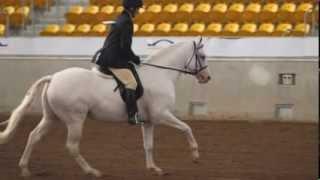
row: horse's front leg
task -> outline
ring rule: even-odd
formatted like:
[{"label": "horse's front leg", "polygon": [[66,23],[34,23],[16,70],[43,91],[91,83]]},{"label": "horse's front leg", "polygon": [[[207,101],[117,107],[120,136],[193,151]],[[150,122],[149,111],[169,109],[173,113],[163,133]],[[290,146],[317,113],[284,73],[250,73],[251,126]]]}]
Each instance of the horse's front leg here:
[{"label": "horse's front leg", "polygon": [[177,118],[169,111],[166,111],[161,114],[161,120],[158,122],[161,124],[169,126],[180,130],[186,135],[189,145],[191,149],[192,154],[193,162],[197,163],[199,158],[198,144],[196,140],[193,135],[191,127]]},{"label": "horse's front leg", "polygon": [[153,154],[154,135],[154,125],[151,123],[147,123],[142,126],[142,132],[143,136],[145,153],[146,159],[146,165],[147,169],[151,170],[155,172],[159,175],[165,175],[165,174],[162,169],[157,166],[154,161]]}]

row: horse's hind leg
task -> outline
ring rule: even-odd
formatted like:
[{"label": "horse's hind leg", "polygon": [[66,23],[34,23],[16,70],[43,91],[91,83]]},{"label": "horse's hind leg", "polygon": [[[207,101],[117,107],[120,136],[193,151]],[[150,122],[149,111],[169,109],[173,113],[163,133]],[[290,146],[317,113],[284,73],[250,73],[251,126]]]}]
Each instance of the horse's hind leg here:
[{"label": "horse's hind leg", "polygon": [[31,175],[28,166],[31,154],[35,145],[41,140],[44,135],[48,133],[49,130],[53,123],[53,121],[45,116],[44,116],[41,121],[34,130],[30,133],[26,147],[20,160],[19,165],[22,171],[22,176],[27,177]]},{"label": "horse's hind leg", "polygon": [[69,120],[70,123],[66,123],[68,131],[67,141],[66,146],[70,154],[75,160],[85,173],[88,174],[98,177],[100,177],[102,176],[101,172],[91,167],[89,164],[83,157],[80,153],[80,151],[79,147],[82,134],[83,124],[85,120],[85,118],[72,118],[70,122]]},{"label": "horse's hind leg", "polygon": [[190,146],[192,153],[193,161],[196,162],[198,161],[199,157],[198,145],[190,127],[190,126],[178,119],[169,111],[165,111],[161,116],[160,115],[161,119],[159,122],[160,123],[168,126],[173,127],[180,130],[185,133],[186,136]]}]

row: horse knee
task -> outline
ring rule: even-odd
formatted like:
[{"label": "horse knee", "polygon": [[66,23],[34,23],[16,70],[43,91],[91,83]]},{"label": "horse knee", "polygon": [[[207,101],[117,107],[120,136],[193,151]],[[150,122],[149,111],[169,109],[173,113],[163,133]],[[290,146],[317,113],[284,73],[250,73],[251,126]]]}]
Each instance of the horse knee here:
[{"label": "horse knee", "polygon": [[183,133],[188,134],[186,135],[192,134],[192,129],[188,126],[186,126],[181,129]]},{"label": "horse knee", "polygon": [[39,130],[37,129],[33,130],[29,135],[29,140],[31,144],[33,144],[41,140],[42,136],[41,138],[42,135],[41,135]]}]

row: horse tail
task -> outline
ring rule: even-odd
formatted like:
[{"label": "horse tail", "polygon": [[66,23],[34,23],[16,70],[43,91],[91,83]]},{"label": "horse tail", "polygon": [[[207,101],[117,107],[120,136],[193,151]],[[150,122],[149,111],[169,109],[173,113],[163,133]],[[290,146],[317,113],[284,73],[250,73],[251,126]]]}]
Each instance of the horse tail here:
[{"label": "horse tail", "polygon": [[33,101],[33,100],[37,93],[39,91],[42,84],[47,84],[51,81],[52,77],[50,76],[47,76],[43,77],[33,84],[26,94],[20,105],[13,111],[10,117],[7,121],[1,123],[1,125],[8,124],[6,128],[3,132],[0,132],[0,144],[4,144],[7,143],[14,134],[16,129],[22,118],[25,115],[26,111],[30,106]]}]

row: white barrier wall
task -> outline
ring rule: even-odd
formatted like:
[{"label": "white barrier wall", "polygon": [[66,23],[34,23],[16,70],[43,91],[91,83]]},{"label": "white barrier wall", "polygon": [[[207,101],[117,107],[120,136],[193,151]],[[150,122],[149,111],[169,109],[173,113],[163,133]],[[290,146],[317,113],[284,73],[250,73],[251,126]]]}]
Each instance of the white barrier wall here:
[{"label": "white barrier wall", "polygon": [[[318,109],[319,105],[318,96],[319,89],[318,80],[318,50],[316,41],[312,39],[309,40],[308,49],[301,43],[307,41],[301,38],[300,49],[296,44],[292,48],[298,51],[290,53],[291,42],[300,43],[295,39],[278,43],[278,49],[286,43],[286,47],[281,48],[289,51],[273,50],[274,54],[270,55],[267,49],[263,52],[261,48],[265,41],[256,39],[249,41],[245,40],[242,45],[238,44],[240,40],[218,40],[221,46],[228,47],[225,51],[226,56],[209,56],[209,66],[212,73],[213,81],[207,85],[198,85],[192,76],[181,76],[177,84],[177,94],[176,113],[185,119],[192,118],[230,120],[252,120],[259,121],[263,120],[304,121],[309,121],[318,122]],[[27,90],[34,81],[44,75],[50,74],[68,67],[78,66],[87,68],[91,66],[89,55],[74,56],[67,53],[73,51],[75,47],[68,47],[73,50],[65,49],[67,55],[60,54],[62,51],[56,54],[51,54],[47,51],[50,56],[33,52],[29,54],[23,49],[15,55],[12,50],[4,51],[1,47],[0,62],[0,112],[8,112],[18,105]],[[279,80],[281,75],[294,75],[294,85],[280,85]],[[217,54],[222,55],[223,48],[219,49],[217,44],[213,45],[209,43],[206,47],[207,54]],[[54,38],[47,42],[54,50],[62,48],[56,43],[56,48],[52,45]],[[242,51],[250,51],[254,52],[260,51],[255,54],[247,54]],[[37,51],[42,48],[37,46],[31,47]],[[149,47],[147,51],[151,52],[157,49]],[[93,46],[87,53],[94,50]],[[273,42],[280,42],[278,39]],[[261,45],[253,46],[257,43]],[[148,54],[141,54],[145,56]]]}]

